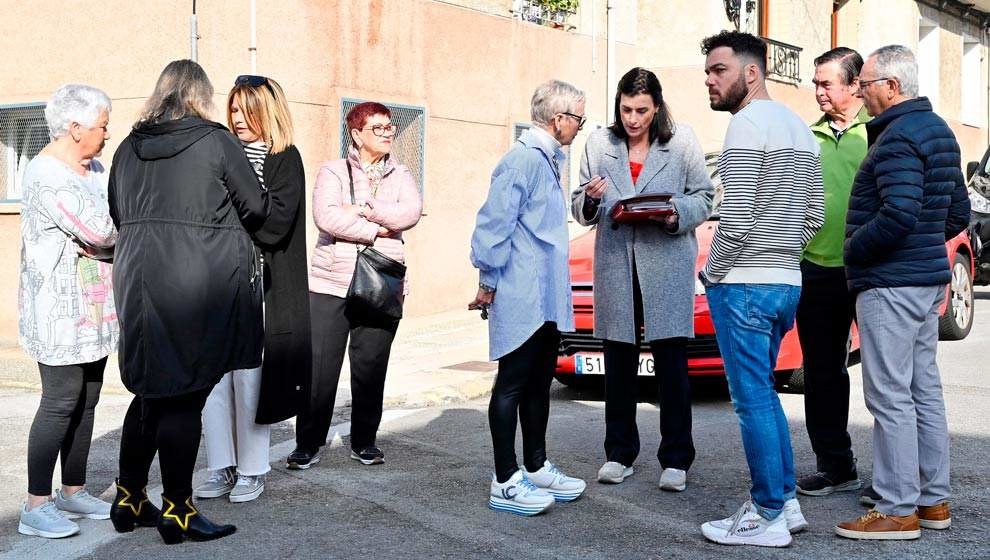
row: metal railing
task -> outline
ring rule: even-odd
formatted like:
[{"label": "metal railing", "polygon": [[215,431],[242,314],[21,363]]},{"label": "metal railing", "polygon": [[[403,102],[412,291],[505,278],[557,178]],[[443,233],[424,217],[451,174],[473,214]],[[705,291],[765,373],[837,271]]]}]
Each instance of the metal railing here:
[{"label": "metal railing", "polygon": [[769,77],[783,79],[784,81],[800,83],[800,54],[803,49],[799,47],[764,37],[762,38],[768,44],[767,63],[767,68]]},{"label": "metal railing", "polygon": [[563,10],[559,11],[550,10],[532,0],[514,0],[511,10],[513,16],[520,20],[543,25],[548,25],[556,27],[565,27],[567,18],[575,12]]}]

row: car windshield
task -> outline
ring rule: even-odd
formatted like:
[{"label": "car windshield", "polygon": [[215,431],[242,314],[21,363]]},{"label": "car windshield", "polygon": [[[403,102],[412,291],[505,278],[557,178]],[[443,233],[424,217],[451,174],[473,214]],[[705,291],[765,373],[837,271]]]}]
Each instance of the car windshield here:
[{"label": "car windshield", "polygon": [[705,155],[705,165],[714,186],[714,192],[711,217],[708,219],[715,220],[719,219],[719,209],[723,194],[722,184],[717,169],[717,162],[720,152],[712,152]]}]

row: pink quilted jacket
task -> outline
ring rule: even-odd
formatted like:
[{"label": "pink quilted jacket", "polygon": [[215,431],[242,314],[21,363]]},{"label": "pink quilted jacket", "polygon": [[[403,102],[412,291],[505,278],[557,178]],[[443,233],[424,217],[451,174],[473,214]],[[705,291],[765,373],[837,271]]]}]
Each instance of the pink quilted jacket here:
[{"label": "pink quilted jacket", "polygon": [[[325,162],[320,168],[314,189],[312,211],[319,234],[313,253],[309,274],[309,289],[313,292],[345,297],[353,275],[358,245],[373,245],[375,249],[396,260],[404,262],[404,250],[401,232],[409,229],[416,225],[421,215],[422,200],[414,178],[408,168],[388,158],[383,179],[375,197],[371,198],[371,186],[358,159],[357,152],[352,149],[348,158]],[[363,218],[344,209],[351,203],[347,167],[348,159],[352,167],[356,204],[368,203],[370,207],[367,217]],[[393,232],[389,237],[377,237],[379,225]],[[408,293],[408,279],[404,291]]]}]

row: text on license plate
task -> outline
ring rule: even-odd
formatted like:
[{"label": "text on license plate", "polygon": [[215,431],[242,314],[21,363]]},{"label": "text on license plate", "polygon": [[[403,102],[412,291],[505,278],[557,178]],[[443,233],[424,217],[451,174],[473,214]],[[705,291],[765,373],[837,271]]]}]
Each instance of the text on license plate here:
[{"label": "text on license plate", "polygon": [[[574,373],[579,375],[584,374],[603,375],[605,371],[603,354],[578,354],[574,356]],[[641,354],[639,359],[638,370],[638,375],[650,375],[654,374],[654,358],[648,354]]]}]

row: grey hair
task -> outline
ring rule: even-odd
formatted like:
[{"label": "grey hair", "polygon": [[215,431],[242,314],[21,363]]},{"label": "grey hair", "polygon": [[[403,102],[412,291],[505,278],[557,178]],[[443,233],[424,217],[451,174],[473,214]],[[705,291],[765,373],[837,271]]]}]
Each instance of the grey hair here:
[{"label": "grey hair", "polygon": [[533,123],[539,125],[547,125],[556,114],[573,111],[576,105],[586,99],[585,93],[571,84],[560,80],[551,80],[537,87],[531,101],[531,118]]},{"label": "grey hair", "polygon": [[897,79],[901,94],[909,98],[918,97],[918,65],[914,53],[907,47],[900,45],[890,45],[879,48],[869,56],[875,57],[875,71],[878,77]]},{"label": "grey hair", "polygon": [[94,126],[102,113],[111,111],[111,100],[105,92],[94,87],[80,84],[66,84],[55,91],[52,97],[47,103],[44,111],[47,124],[51,137],[55,139],[67,135],[72,122],[88,127]]}]

